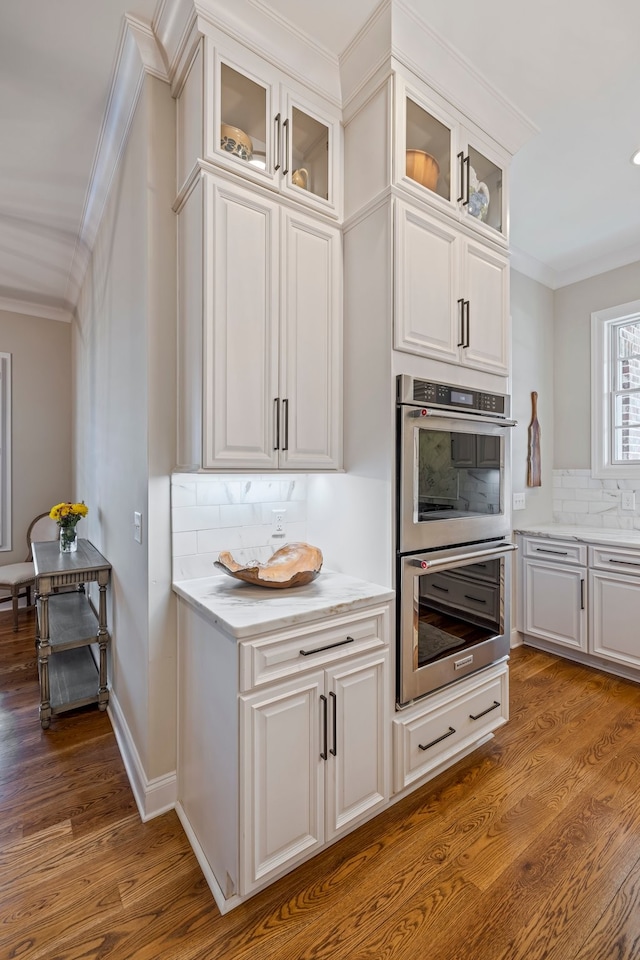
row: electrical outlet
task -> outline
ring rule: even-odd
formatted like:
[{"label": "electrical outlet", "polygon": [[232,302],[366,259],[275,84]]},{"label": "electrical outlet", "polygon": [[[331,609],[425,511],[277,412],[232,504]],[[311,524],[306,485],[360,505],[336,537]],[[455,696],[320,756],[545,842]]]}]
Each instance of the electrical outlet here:
[{"label": "electrical outlet", "polygon": [[635,491],[631,490],[622,490],[621,493],[621,509],[624,511],[635,511]]},{"label": "electrical outlet", "polygon": [[284,538],[286,535],[286,509],[272,509],[272,537],[277,538]]},{"label": "electrical outlet", "polygon": [[520,493],[513,493],[513,511],[525,509],[526,505],[526,496],[524,492]]}]

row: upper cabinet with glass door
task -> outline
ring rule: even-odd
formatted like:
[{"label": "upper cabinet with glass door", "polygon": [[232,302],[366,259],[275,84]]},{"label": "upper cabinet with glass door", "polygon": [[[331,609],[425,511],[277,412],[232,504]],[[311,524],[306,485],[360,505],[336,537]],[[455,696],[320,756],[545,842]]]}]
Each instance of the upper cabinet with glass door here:
[{"label": "upper cabinet with glass door", "polygon": [[205,90],[205,153],[206,159],[334,217],[341,216],[341,182],[338,175],[341,150],[341,128],[339,111],[332,112],[331,104],[292,81],[271,64],[242,47],[229,52],[215,48],[208,39],[205,44],[206,57]]},{"label": "upper cabinet with glass door", "polygon": [[396,158],[396,180],[406,188],[470,224],[491,239],[506,242],[508,229],[506,180],[508,159],[499,149],[471,128],[466,118],[434,93],[427,94],[396,76],[397,101]]}]

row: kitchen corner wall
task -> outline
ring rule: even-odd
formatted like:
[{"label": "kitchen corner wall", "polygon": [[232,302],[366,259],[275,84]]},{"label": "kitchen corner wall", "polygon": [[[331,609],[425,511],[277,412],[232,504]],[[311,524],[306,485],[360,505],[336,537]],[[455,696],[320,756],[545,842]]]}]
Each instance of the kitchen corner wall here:
[{"label": "kitchen corner wall", "polygon": [[[181,580],[212,576],[220,572],[212,565],[222,550],[229,550],[237,561],[245,563],[255,560],[263,562],[284,543],[307,540],[307,479],[305,475],[236,475],[177,473],[172,476],[171,493],[173,541],[173,580]],[[273,510],[284,510],[285,537],[273,536]]]}]

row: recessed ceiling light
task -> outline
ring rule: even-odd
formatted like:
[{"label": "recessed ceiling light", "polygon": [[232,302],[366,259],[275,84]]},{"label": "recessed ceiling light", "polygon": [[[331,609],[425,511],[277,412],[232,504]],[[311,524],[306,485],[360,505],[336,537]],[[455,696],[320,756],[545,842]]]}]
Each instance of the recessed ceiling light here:
[{"label": "recessed ceiling light", "polygon": [[640,165],[640,149],[633,154],[631,158],[631,162],[636,165]]}]

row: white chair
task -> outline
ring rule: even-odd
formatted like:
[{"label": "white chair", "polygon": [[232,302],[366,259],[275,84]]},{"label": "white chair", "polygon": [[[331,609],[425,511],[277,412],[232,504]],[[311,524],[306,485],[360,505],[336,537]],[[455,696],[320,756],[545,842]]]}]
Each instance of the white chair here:
[{"label": "white chair", "polygon": [[27,607],[31,607],[31,591],[35,584],[35,573],[33,561],[32,544],[40,541],[55,540],[59,539],[59,528],[56,522],[50,518],[48,512],[38,516],[30,523],[27,533],[27,543],[28,551],[26,560],[22,562],[0,566],[0,590],[6,590],[10,592],[10,596],[2,599],[12,601],[13,619],[13,628],[14,632],[18,630],[18,606],[20,597],[26,597]]}]

